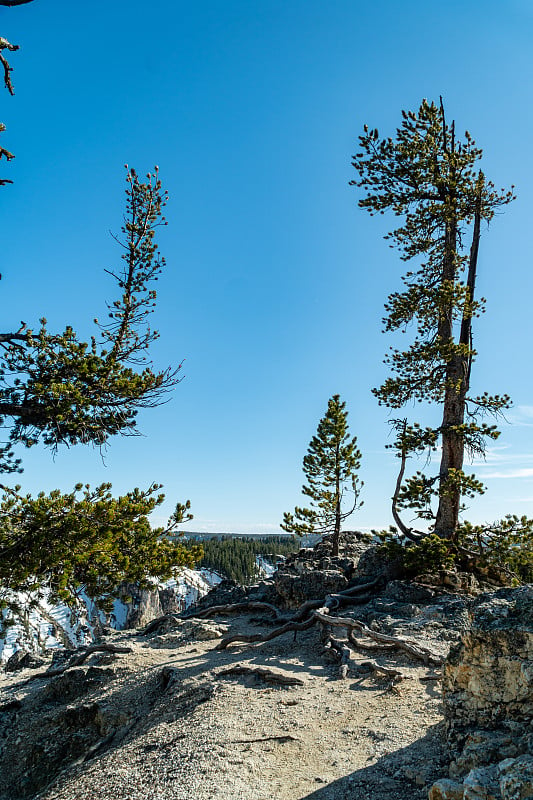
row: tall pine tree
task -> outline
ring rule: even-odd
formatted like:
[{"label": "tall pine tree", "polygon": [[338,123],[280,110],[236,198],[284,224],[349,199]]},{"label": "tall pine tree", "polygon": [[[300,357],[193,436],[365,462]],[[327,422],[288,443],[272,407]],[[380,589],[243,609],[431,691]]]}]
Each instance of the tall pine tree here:
[{"label": "tall pine tree", "polygon": [[[402,123],[394,138],[380,138],[378,130],[365,128],[359,140],[360,150],[352,160],[359,177],[351,183],[363,189],[365,196],[358,203],[372,214],[390,211],[402,219],[402,225],[386,236],[399,251],[403,261],[413,261],[415,265],[404,276],[405,291],[391,293],[386,304],[385,331],[405,330],[412,322],[416,327],[415,339],[406,351],[392,349],[386,360],[393,374],[374,392],[380,403],[395,411],[414,401],[438,403],[442,409],[441,421],[434,428],[408,424],[406,419],[393,420],[397,435],[395,446],[402,464],[393,500],[393,517],[404,535],[416,540],[425,534],[403,524],[398,513],[402,507],[413,507],[421,518],[431,521],[430,529],[440,537],[454,542],[457,537],[461,499],[483,491],[481,483],[463,470],[464,456],[484,453],[485,441],[499,436],[496,426],[482,420],[487,414],[497,415],[510,404],[508,395],[470,394],[471,370],[476,353],[472,341],[472,320],[483,311],[483,301],[475,298],[479,246],[482,224],[491,221],[497,209],[513,200],[513,191],[497,190],[477,166],[483,154],[467,131],[462,141],[456,136],[455,124],[446,122],[444,107],[424,100],[417,113],[404,111]],[[440,470],[430,477],[420,472],[403,482],[407,458],[413,455],[441,449]]]},{"label": "tall pine tree", "polygon": [[[309,534],[332,534],[333,555],[338,555],[342,522],[361,505],[358,500],[362,484],[356,475],[360,465],[361,454],[357,447],[357,437],[350,438],[345,405],[338,394],[329,399],[327,413],[319,422],[316,435],[312,438],[303,461],[303,469],[307,482],[302,488],[302,492],[311,499],[310,508],[296,507],[294,513],[285,512],[281,527],[288,532],[300,535]],[[348,509],[344,506],[343,500],[349,496],[351,500]]]}]

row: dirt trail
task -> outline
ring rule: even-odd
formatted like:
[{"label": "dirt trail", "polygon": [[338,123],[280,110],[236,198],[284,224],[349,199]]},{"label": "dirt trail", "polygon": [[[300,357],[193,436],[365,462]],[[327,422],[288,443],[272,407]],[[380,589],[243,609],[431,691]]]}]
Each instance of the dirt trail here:
[{"label": "dirt trail", "polygon": [[[15,800],[12,786],[17,785],[21,796],[52,800],[269,800],[403,800],[427,797],[427,786],[442,773],[442,744],[439,682],[419,680],[433,672],[395,654],[393,661],[407,677],[395,688],[373,675],[337,680],[338,665],[325,663],[317,629],[299,634],[296,643],[291,633],[259,646],[238,645],[221,652],[214,649],[218,639],[195,639],[193,631],[142,638],[133,632],[112,634],[108,641],[134,648],[129,655],[93,657],[77,674],[80,692],[65,679],[54,695],[50,679],[22,683],[32,672],[3,676],[0,681],[0,705],[15,694],[23,705],[4,725],[0,800]],[[71,741],[79,734],[72,717],[94,711],[95,740],[89,753],[69,755],[62,764],[70,763],[49,787],[30,785],[23,772],[40,757],[54,765],[64,727],[73,726]],[[303,680],[303,686],[275,687],[252,675],[217,676],[218,671],[236,664],[270,669]],[[241,616],[201,624],[195,635],[211,635],[212,629],[255,632],[262,629]],[[8,778],[6,764],[14,770]]]}]

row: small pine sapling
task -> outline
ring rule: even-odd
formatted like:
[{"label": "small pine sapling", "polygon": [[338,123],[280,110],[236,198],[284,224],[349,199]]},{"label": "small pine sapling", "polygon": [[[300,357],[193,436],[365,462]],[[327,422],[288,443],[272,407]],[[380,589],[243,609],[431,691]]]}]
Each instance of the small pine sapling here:
[{"label": "small pine sapling", "polygon": [[[358,479],[357,472],[360,466],[361,453],[357,447],[357,437],[350,438],[345,404],[337,393],[329,400],[326,414],[319,422],[316,435],[312,438],[303,461],[303,469],[307,482],[302,489],[302,493],[311,499],[310,508],[296,507],[294,513],[285,512],[281,528],[286,531],[297,535],[314,534],[332,534],[332,554],[338,556],[342,522],[363,504],[358,500],[363,483]],[[350,496],[350,504],[346,509],[343,501]]]}]

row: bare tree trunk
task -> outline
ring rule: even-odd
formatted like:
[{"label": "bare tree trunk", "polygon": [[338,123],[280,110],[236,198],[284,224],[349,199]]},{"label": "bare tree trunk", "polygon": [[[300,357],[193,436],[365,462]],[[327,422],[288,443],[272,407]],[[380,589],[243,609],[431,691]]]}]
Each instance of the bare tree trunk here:
[{"label": "bare tree trunk", "polygon": [[[468,352],[461,354],[455,354],[447,364],[445,392],[442,426],[442,452],[440,470],[440,493],[439,502],[434,531],[443,538],[454,539],[458,525],[461,499],[461,490],[459,485],[451,480],[450,471],[463,471],[465,441],[461,428],[465,423],[466,396],[469,388],[471,364],[471,305],[474,299],[480,232],[481,204],[481,184],[475,209],[473,237],[471,246],[465,300],[459,342]],[[450,309],[449,317],[439,327],[439,336],[453,344],[453,322]],[[456,256],[447,249],[455,245],[457,233],[454,219],[446,233],[447,238],[446,257],[451,259]],[[451,278],[451,270],[445,265],[443,272],[443,280],[455,279],[455,267]]]},{"label": "bare tree trunk", "polygon": [[336,491],[335,525],[332,541],[332,555],[335,557],[339,555],[340,532],[341,524],[341,508],[340,485],[340,444],[337,442],[336,453],[336,464],[335,475],[336,485],[335,483]]},{"label": "bare tree trunk", "polygon": [[[439,502],[434,531],[443,538],[452,539],[458,523],[460,496],[458,489],[449,482],[450,470],[461,470],[463,461],[463,438],[456,428],[463,424],[464,414],[460,398],[460,384],[462,375],[461,358],[454,354],[446,364],[445,391],[441,429],[442,441],[442,451],[439,475]],[[446,224],[444,254],[441,285],[443,289],[454,287],[456,282],[457,262],[457,222],[454,198],[447,197],[444,202],[449,205],[449,220]],[[451,297],[446,307],[441,309],[438,330],[438,337],[443,350],[447,346],[454,347],[453,330],[453,301]]]}]

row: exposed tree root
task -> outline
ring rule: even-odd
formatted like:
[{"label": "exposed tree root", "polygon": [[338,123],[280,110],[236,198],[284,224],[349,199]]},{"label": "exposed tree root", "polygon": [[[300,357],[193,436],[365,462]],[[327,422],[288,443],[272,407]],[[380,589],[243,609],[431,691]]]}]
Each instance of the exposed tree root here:
[{"label": "exposed tree root", "polygon": [[249,675],[258,677],[263,681],[277,685],[286,686],[303,686],[305,682],[300,679],[267,669],[262,667],[249,667],[236,664],[228,668],[218,671],[216,675],[216,679],[223,677],[235,675]]},{"label": "exposed tree root", "polygon": [[286,734],[285,735],[271,736],[252,739],[236,740],[229,740],[224,742],[224,744],[247,744],[265,742],[272,741],[276,741],[282,743],[293,741],[302,741],[296,737]]},{"label": "exposed tree root", "polygon": [[402,672],[396,669],[382,666],[373,660],[369,660],[361,662],[354,662],[350,648],[346,643],[329,636],[324,646],[333,653],[335,658],[339,661],[339,678],[344,679],[348,677],[350,672],[357,674],[361,669],[371,671],[381,677],[384,676],[391,679],[391,687],[400,681],[405,677]]},{"label": "exposed tree root", "polygon": [[62,674],[73,667],[79,666],[85,662],[91,655],[97,652],[106,652],[120,654],[133,652],[132,647],[123,647],[111,644],[96,644],[88,647],[81,653],[72,657],[68,663],[56,669],[33,675],[23,682],[26,683],[39,679],[45,679],[57,676]]},{"label": "exposed tree root", "polygon": [[338,593],[339,596],[347,597],[359,594],[377,586],[384,579],[384,574],[382,573],[372,580],[366,583],[353,586]]},{"label": "exposed tree root", "polygon": [[366,660],[368,661],[361,662],[357,665],[359,669],[367,669],[381,676],[385,676],[392,679],[392,683],[396,683],[405,678],[405,676],[401,671],[391,668],[385,667],[372,660]]},{"label": "exposed tree root", "polygon": [[286,620],[287,616],[282,613],[277,607],[271,604],[257,601],[249,601],[245,602],[213,606],[197,613],[188,613],[184,614],[172,613],[163,615],[153,620],[149,623],[137,634],[141,636],[146,636],[158,631],[159,627],[165,623],[171,621],[177,622],[189,619],[201,619],[222,614],[238,614],[245,613],[249,611],[261,611],[273,614],[275,619]]},{"label": "exposed tree root", "polygon": [[348,633],[348,640],[353,649],[365,653],[370,651],[373,652],[389,652],[396,649],[396,644],[385,644],[374,642],[365,642],[355,637],[353,630],[349,630]]},{"label": "exposed tree root", "polygon": [[[324,607],[326,604],[329,608],[329,601],[334,606],[342,604],[344,605],[351,604],[363,603],[367,602],[370,596],[367,591],[376,587],[382,580],[384,576],[380,575],[378,577],[364,584],[356,585],[328,597],[306,601],[300,606],[290,618],[290,621],[296,622],[305,619],[310,611]],[[282,617],[281,611],[278,616]],[[356,596],[361,594],[361,598]]]},{"label": "exposed tree root", "polygon": [[290,621],[264,635],[258,634],[247,635],[241,634],[234,634],[224,637],[215,648],[219,650],[225,650],[231,643],[261,643],[269,641],[288,632],[305,630],[311,627],[316,623],[330,627],[342,627],[349,631],[358,630],[371,640],[381,645],[389,645],[401,650],[428,665],[430,664],[440,666],[443,661],[441,657],[414,641],[374,631],[361,621],[346,617],[334,617],[329,614],[330,609],[327,605],[319,609],[312,610],[308,619],[301,622]]},{"label": "exposed tree root", "polygon": [[278,618],[287,618],[276,606],[269,603],[256,601],[249,601],[238,603],[213,606],[200,612],[189,614],[183,617],[184,619],[197,618],[205,618],[221,614],[236,614],[245,613],[249,611],[263,611],[271,613]]},{"label": "exposed tree root", "polygon": [[320,608],[324,605],[324,600],[323,598],[319,600],[310,600],[303,603],[295,612],[291,617],[291,621],[298,622],[305,619],[308,615],[310,611]]},{"label": "exposed tree root", "polygon": [[166,614],[155,619],[148,623],[144,628],[139,631],[137,635],[142,636],[149,635],[153,633],[158,631],[159,627],[164,623],[168,621],[179,621],[183,618],[179,614],[175,613]]},{"label": "exposed tree root", "polygon": [[417,659],[422,661],[426,664],[430,664],[440,666],[443,662],[442,658],[416,642],[412,640],[403,639],[399,637],[388,635],[372,630],[364,623],[355,619],[344,617],[331,617],[328,612],[327,608],[312,612],[312,617],[323,624],[335,627],[343,627],[347,629],[357,629],[373,641],[386,644],[394,644],[397,648],[402,650]]},{"label": "exposed tree root", "polygon": [[324,645],[326,649],[333,653],[335,658],[339,661],[339,678],[345,679],[349,676],[350,666],[353,670],[352,659],[352,655],[350,650],[344,643],[329,636]]},{"label": "exposed tree root", "polygon": [[222,639],[215,648],[217,650],[225,650],[231,644],[235,642],[252,643],[261,643],[269,641],[285,633],[292,631],[296,632],[306,630],[313,626],[315,622],[314,616],[302,622],[294,622],[290,621],[279,627],[264,635],[258,634],[247,635],[241,634],[236,634],[227,636]]}]

